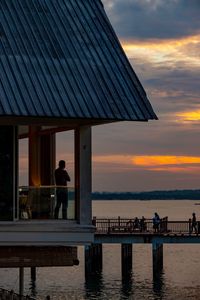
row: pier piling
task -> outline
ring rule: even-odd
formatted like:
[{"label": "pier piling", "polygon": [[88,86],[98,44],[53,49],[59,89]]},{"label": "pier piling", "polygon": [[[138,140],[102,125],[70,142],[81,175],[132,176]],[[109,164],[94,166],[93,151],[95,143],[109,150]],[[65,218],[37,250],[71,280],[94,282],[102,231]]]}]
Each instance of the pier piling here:
[{"label": "pier piling", "polygon": [[24,269],[25,268],[21,267],[19,269],[19,294],[21,297],[24,293]]},{"label": "pier piling", "polygon": [[152,244],[152,250],[153,254],[152,252],[153,260],[153,273],[156,274],[158,272],[162,271],[163,267],[163,245],[164,244],[155,242],[153,243]]},{"label": "pier piling", "polygon": [[85,271],[86,275],[97,271],[100,270],[102,270],[102,255],[103,257],[102,250],[102,244],[93,244],[89,246],[85,246]]},{"label": "pier piling", "polygon": [[36,267],[31,267],[31,280],[34,281],[36,280]]},{"label": "pier piling", "polygon": [[132,271],[132,244],[121,244],[121,265],[122,277],[127,276],[127,274],[131,273]]}]

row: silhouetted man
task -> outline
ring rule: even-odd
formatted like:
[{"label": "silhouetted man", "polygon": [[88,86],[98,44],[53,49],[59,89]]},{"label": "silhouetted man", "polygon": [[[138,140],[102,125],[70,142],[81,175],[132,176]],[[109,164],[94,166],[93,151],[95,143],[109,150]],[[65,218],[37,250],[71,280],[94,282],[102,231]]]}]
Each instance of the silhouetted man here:
[{"label": "silhouetted man", "polygon": [[70,177],[66,170],[65,169],[65,162],[64,160],[60,160],[59,163],[59,167],[55,170],[55,174],[56,190],[56,200],[55,215],[55,219],[58,219],[59,211],[61,205],[62,203],[62,217],[63,219],[67,219],[67,213],[68,201],[68,197],[67,182],[70,181]]},{"label": "silhouetted man", "polygon": [[197,232],[197,225],[196,214],[194,213],[192,213],[191,226],[191,232],[190,233],[194,232],[192,231],[194,230],[196,234]]},{"label": "silhouetted man", "polygon": [[158,214],[159,213],[155,213],[153,219],[153,226],[155,234],[156,232],[160,232],[159,231],[160,227],[159,229],[160,225],[160,218]]}]

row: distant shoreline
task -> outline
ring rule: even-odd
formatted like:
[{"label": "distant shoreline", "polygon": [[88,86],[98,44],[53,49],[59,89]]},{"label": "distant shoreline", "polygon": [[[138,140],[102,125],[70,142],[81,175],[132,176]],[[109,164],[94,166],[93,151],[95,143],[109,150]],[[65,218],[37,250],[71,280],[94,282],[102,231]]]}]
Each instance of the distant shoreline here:
[{"label": "distant shoreline", "polygon": [[142,200],[146,201],[151,200],[200,200],[200,190],[170,190],[168,191],[159,191],[139,192],[93,192],[92,195],[92,200]]}]

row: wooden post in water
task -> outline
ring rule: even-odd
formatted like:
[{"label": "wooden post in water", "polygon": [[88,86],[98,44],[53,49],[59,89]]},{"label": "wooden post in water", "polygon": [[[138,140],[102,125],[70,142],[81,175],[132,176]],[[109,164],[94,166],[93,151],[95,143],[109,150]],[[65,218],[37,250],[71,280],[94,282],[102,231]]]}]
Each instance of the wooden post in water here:
[{"label": "wooden post in water", "polygon": [[31,280],[34,281],[36,280],[36,267],[31,267]]},{"label": "wooden post in water", "polygon": [[162,271],[163,267],[163,245],[162,243],[154,242],[152,244],[152,248],[153,264],[153,271],[154,275],[159,272]]},{"label": "wooden post in water", "polygon": [[19,269],[19,292],[20,296],[22,296],[24,292],[24,269],[25,268],[21,267]]},{"label": "wooden post in water", "polygon": [[124,277],[131,273],[132,269],[132,244],[121,244],[121,265],[122,277]]},{"label": "wooden post in water", "polygon": [[86,276],[97,271],[103,270],[102,269],[102,259],[103,255],[102,250],[102,244],[93,244],[89,246],[85,246],[85,272]]}]

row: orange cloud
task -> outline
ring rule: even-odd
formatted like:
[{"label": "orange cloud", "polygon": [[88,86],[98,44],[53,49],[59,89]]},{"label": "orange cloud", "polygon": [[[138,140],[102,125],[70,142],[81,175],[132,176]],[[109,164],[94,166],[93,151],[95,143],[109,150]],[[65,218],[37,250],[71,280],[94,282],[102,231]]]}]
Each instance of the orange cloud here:
[{"label": "orange cloud", "polygon": [[200,121],[200,110],[196,110],[194,111],[182,112],[175,115],[179,118],[179,119],[185,122],[189,122]]},{"label": "orange cloud", "polygon": [[141,166],[150,166],[167,165],[194,164],[200,164],[200,157],[184,156],[135,156],[132,158],[132,162],[134,165]]},{"label": "orange cloud", "polygon": [[94,161],[92,162],[99,163],[108,163],[119,164],[123,164],[128,165],[126,164],[131,164],[131,160],[132,156],[128,155],[102,155],[96,156],[98,155],[94,156],[93,156],[92,160]]},{"label": "orange cloud", "polygon": [[199,173],[200,171],[200,166],[198,167],[189,167],[191,166],[183,167],[166,166],[164,167],[159,167],[149,168],[148,170],[157,172],[161,172],[163,171],[173,173],[188,173],[192,174]]},{"label": "orange cloud", "polygon": [[200,35],[194,35],[196,36],[185,37],[187,38],[162,40],[154,39],[146,41],[137,40],[129,41],[122,40],[122,45],[128,57],[141,58],[143,57],[146,60],[148,60],[154,63],[167,63],[170,65],[176,64],[179,60],[194,67],[199,67],[200,63],[198,55],[191,55],[190,51],[191,47],[196,47],[198,44],[200,39]]},{"label": "orange cloud", "polygon": [[93,163],[96,164],[95,169],[96,167],[110,170],[108,171],[114,170],[115,172],[119,172],[123,170],[130,170],[134,168],[134,170],[142,168],[144,170],[160,172],[165,171],[174,173],[177,172],[182,172],[193,173],[200,172],[200,157],[196,156],[180,156],[158,155],[138,155],[134,156],[130,155],[103,155],[101,156],[93,156]]}]

